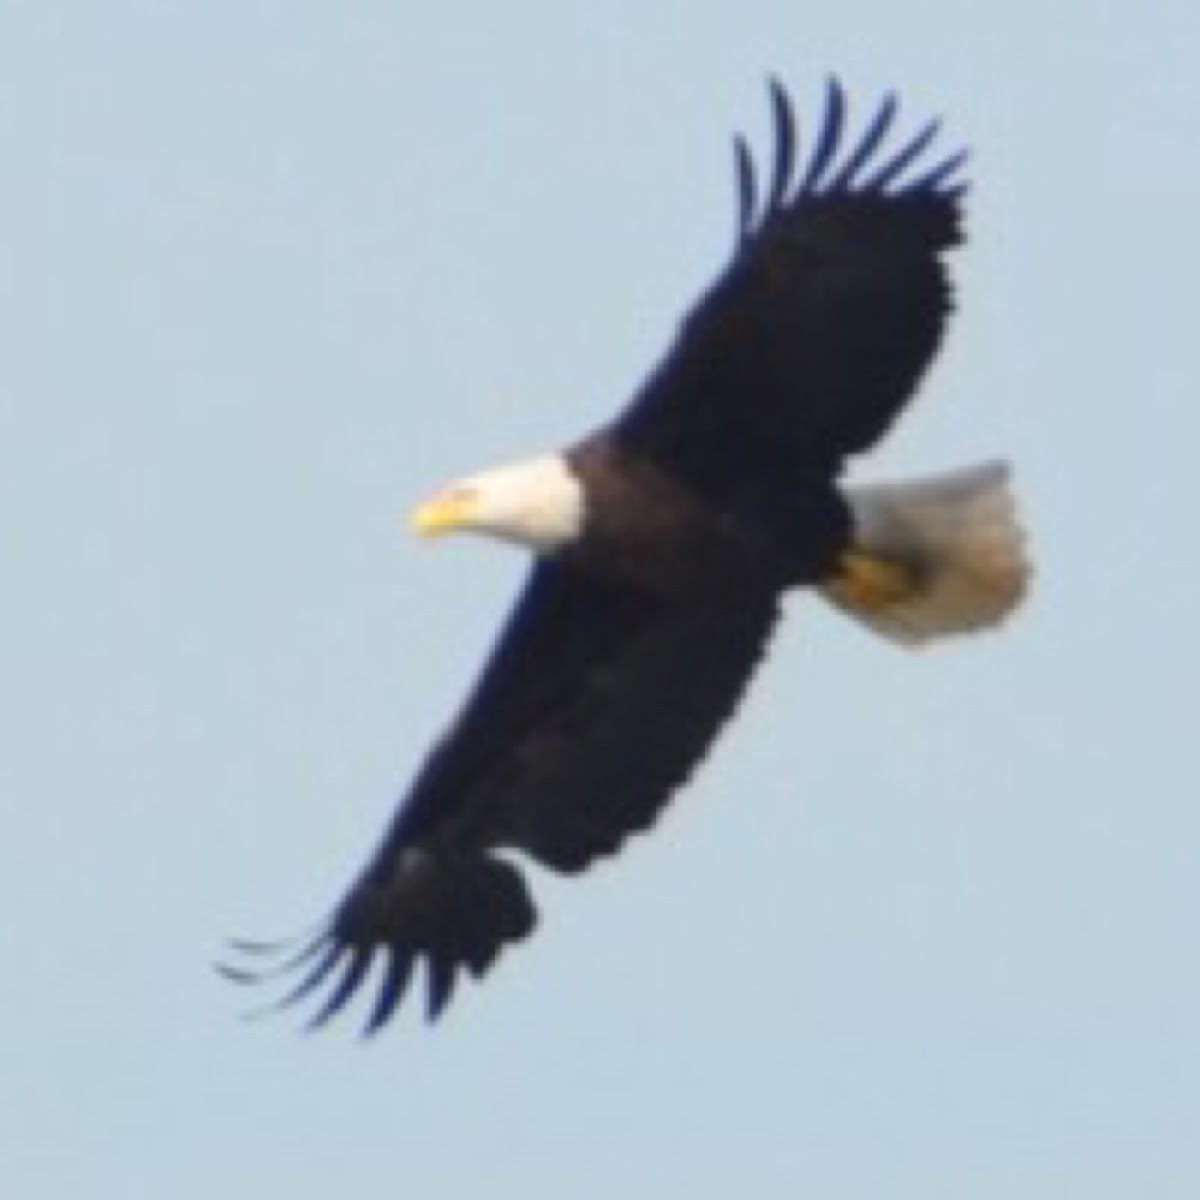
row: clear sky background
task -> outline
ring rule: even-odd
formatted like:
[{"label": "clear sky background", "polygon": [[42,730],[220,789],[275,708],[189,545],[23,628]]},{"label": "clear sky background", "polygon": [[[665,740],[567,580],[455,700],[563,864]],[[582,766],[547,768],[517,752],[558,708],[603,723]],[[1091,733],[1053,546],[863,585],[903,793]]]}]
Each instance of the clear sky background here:
[{"label": "clear sky background", "polygon": [[[823,1200],[1194,1199],[1200,1186],[1200,794],[1197,783],[1196,281],[1200,267],[1200,21],[1178,0],[653,3],[335,4],[282,0],[0,0],[0,960],[0,1192],[24,1200],[388,1195],[433,1197],[812,1196]],[[777,71],[811,115],[829,70],[842,74],[860,116],[885,86],[900,88],[910,129],[935,112],[973,149],[969,247],[956,260],[962,311],[919,403],[862,476],[924,472],[1003,453],[1013,458],[1039,571],[1031,602],[1003,634],[910,656],[800,598],[742,717],[657,831],[581,882],[538,879],[543,928],[430,1032],[410,1009],[386,1036],[361,1046],[349,1024],[306,1038],[293,1018],[244,1023],[246,997],[209,970],[227,934],[291,934],[323,915],[360,865],[422,753],[466,689],[525,566],[516,552],[469,539],[432,550],[412,543],[397,518],[446,476],[571,438],[622,404],[728,250],[734,212],[729,136],[738,127],[766,146],[765,74]]]}]

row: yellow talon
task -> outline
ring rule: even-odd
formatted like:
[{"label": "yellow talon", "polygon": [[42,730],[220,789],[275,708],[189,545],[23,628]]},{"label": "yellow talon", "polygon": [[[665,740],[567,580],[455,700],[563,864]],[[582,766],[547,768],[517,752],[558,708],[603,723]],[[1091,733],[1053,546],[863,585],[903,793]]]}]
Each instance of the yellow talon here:
[{"label": "yellow talon", "polygon": [[835,599],[848,607],[873,611],[886,608],[910,597],[915,590],[916,582],[911,571],[900,563],[872,556],[862,551],[850,550],[843,554],[839,564],[840,572],[828,585],[828,589]]}]

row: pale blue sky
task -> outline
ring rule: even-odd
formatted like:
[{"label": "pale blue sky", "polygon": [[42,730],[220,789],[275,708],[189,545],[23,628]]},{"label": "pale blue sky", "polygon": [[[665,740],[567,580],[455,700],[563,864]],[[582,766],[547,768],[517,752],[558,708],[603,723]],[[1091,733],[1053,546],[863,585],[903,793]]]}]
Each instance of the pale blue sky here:
[{"label": "pale blue sky", "polygon": [[[261,0],[0,0],[0,545],[3,549],[0,799],[0,1191],[23,1200],[388,1195],[435,1197],[812,1196],[828,1200],[1192,1200],[1200,1186],[1200,807],[1196,778],[1196,315],[1200,21],[1180,2],[799,2],[432,5]],[[290,1019],[246,1025],[242,997],[208,970],[225,935],[291,933],[324,914],[364,858],[420,756],[467,686],[524,566],[514,552],[468,540],[433,551],[411,543],[397,520],[428,488],[465,469],[568,439],[621,404],[727,250],[733,217],[729,134],[766,135],[765,73],[778,72],[810,114],[828,70],[841,73],[860,113],[885,85],[900,88],[912,125],[937,111],[973,150],[969,245],[956,261],[962,312],[920,403],[863,475],[921,472],[1004,452],[1013,457],[1040,573],[1031,603],[1003,635],[907,656],[800,599],[742,718],[657,832],[581,882],[538,880],[544,926],[430,1032],[411,1013],[367,1048],[344,1027],[307,1039]]]}]

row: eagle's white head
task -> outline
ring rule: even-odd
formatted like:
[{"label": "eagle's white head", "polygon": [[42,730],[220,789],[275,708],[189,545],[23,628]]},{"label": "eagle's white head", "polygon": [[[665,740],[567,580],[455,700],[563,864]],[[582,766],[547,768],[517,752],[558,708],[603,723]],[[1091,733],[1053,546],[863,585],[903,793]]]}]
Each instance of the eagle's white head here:
[{"label": "eagle's white head", "polygon": [[518,544],[536,552],[551,552],[578,538],[582,532],[585,512],[584,488],[561,454],[548,454],[483,471],[448,485],[416,508],[411,519],[412,528],[421,536],[435,536],[457,531],[479,532]]}]

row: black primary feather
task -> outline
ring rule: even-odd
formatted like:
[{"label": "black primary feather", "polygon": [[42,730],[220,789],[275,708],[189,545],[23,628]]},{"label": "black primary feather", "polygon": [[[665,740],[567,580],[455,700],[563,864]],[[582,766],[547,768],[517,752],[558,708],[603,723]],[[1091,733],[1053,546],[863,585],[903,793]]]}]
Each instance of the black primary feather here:
[{"label": "black primary feather", "polygon": [[752,157],[744,138],[739,135],[734,138],[735,167],[738,201],[738,230],[739,240],[747,236],[753,230],[756,220],[756,182]]},{"label": "black primary feather", "polygon": [[935,119],[929,122],[903,147],[886,162],[878,168],[877,172],[862,184],[863,190],[870,191],[886,192],[892,182],[906,170],[910,163],[920,156],[937,135],[940,129],[940,121]]},{"label": "black primary feather", "polygon": [[842,165],[827,187],[830,192],[853,190],[857,173],[875,152],[889,129],[896,114],[897,104],[895,95],[888,95],[881,104],[874,118],[860,139],[858,145]]},{"label": "black primary feather", "polygon": [[797,196],[804,197],[812,194],[820,188],[824,173],[832,161],[839,147],[845,113],[845,97],[839,81],[834,77],[828,81],[824,118],[821,125],[817,143],[797,190]]},{"label": "black primary feather", "polygon": [[786,93],[778,81],[772,77],[769,82],[769,89],[775,134],[775,160],[766,204],[768,211],[776,209],[786,202],[788,188],[792,181],[796,142],[795,124],[791,106]]}]

